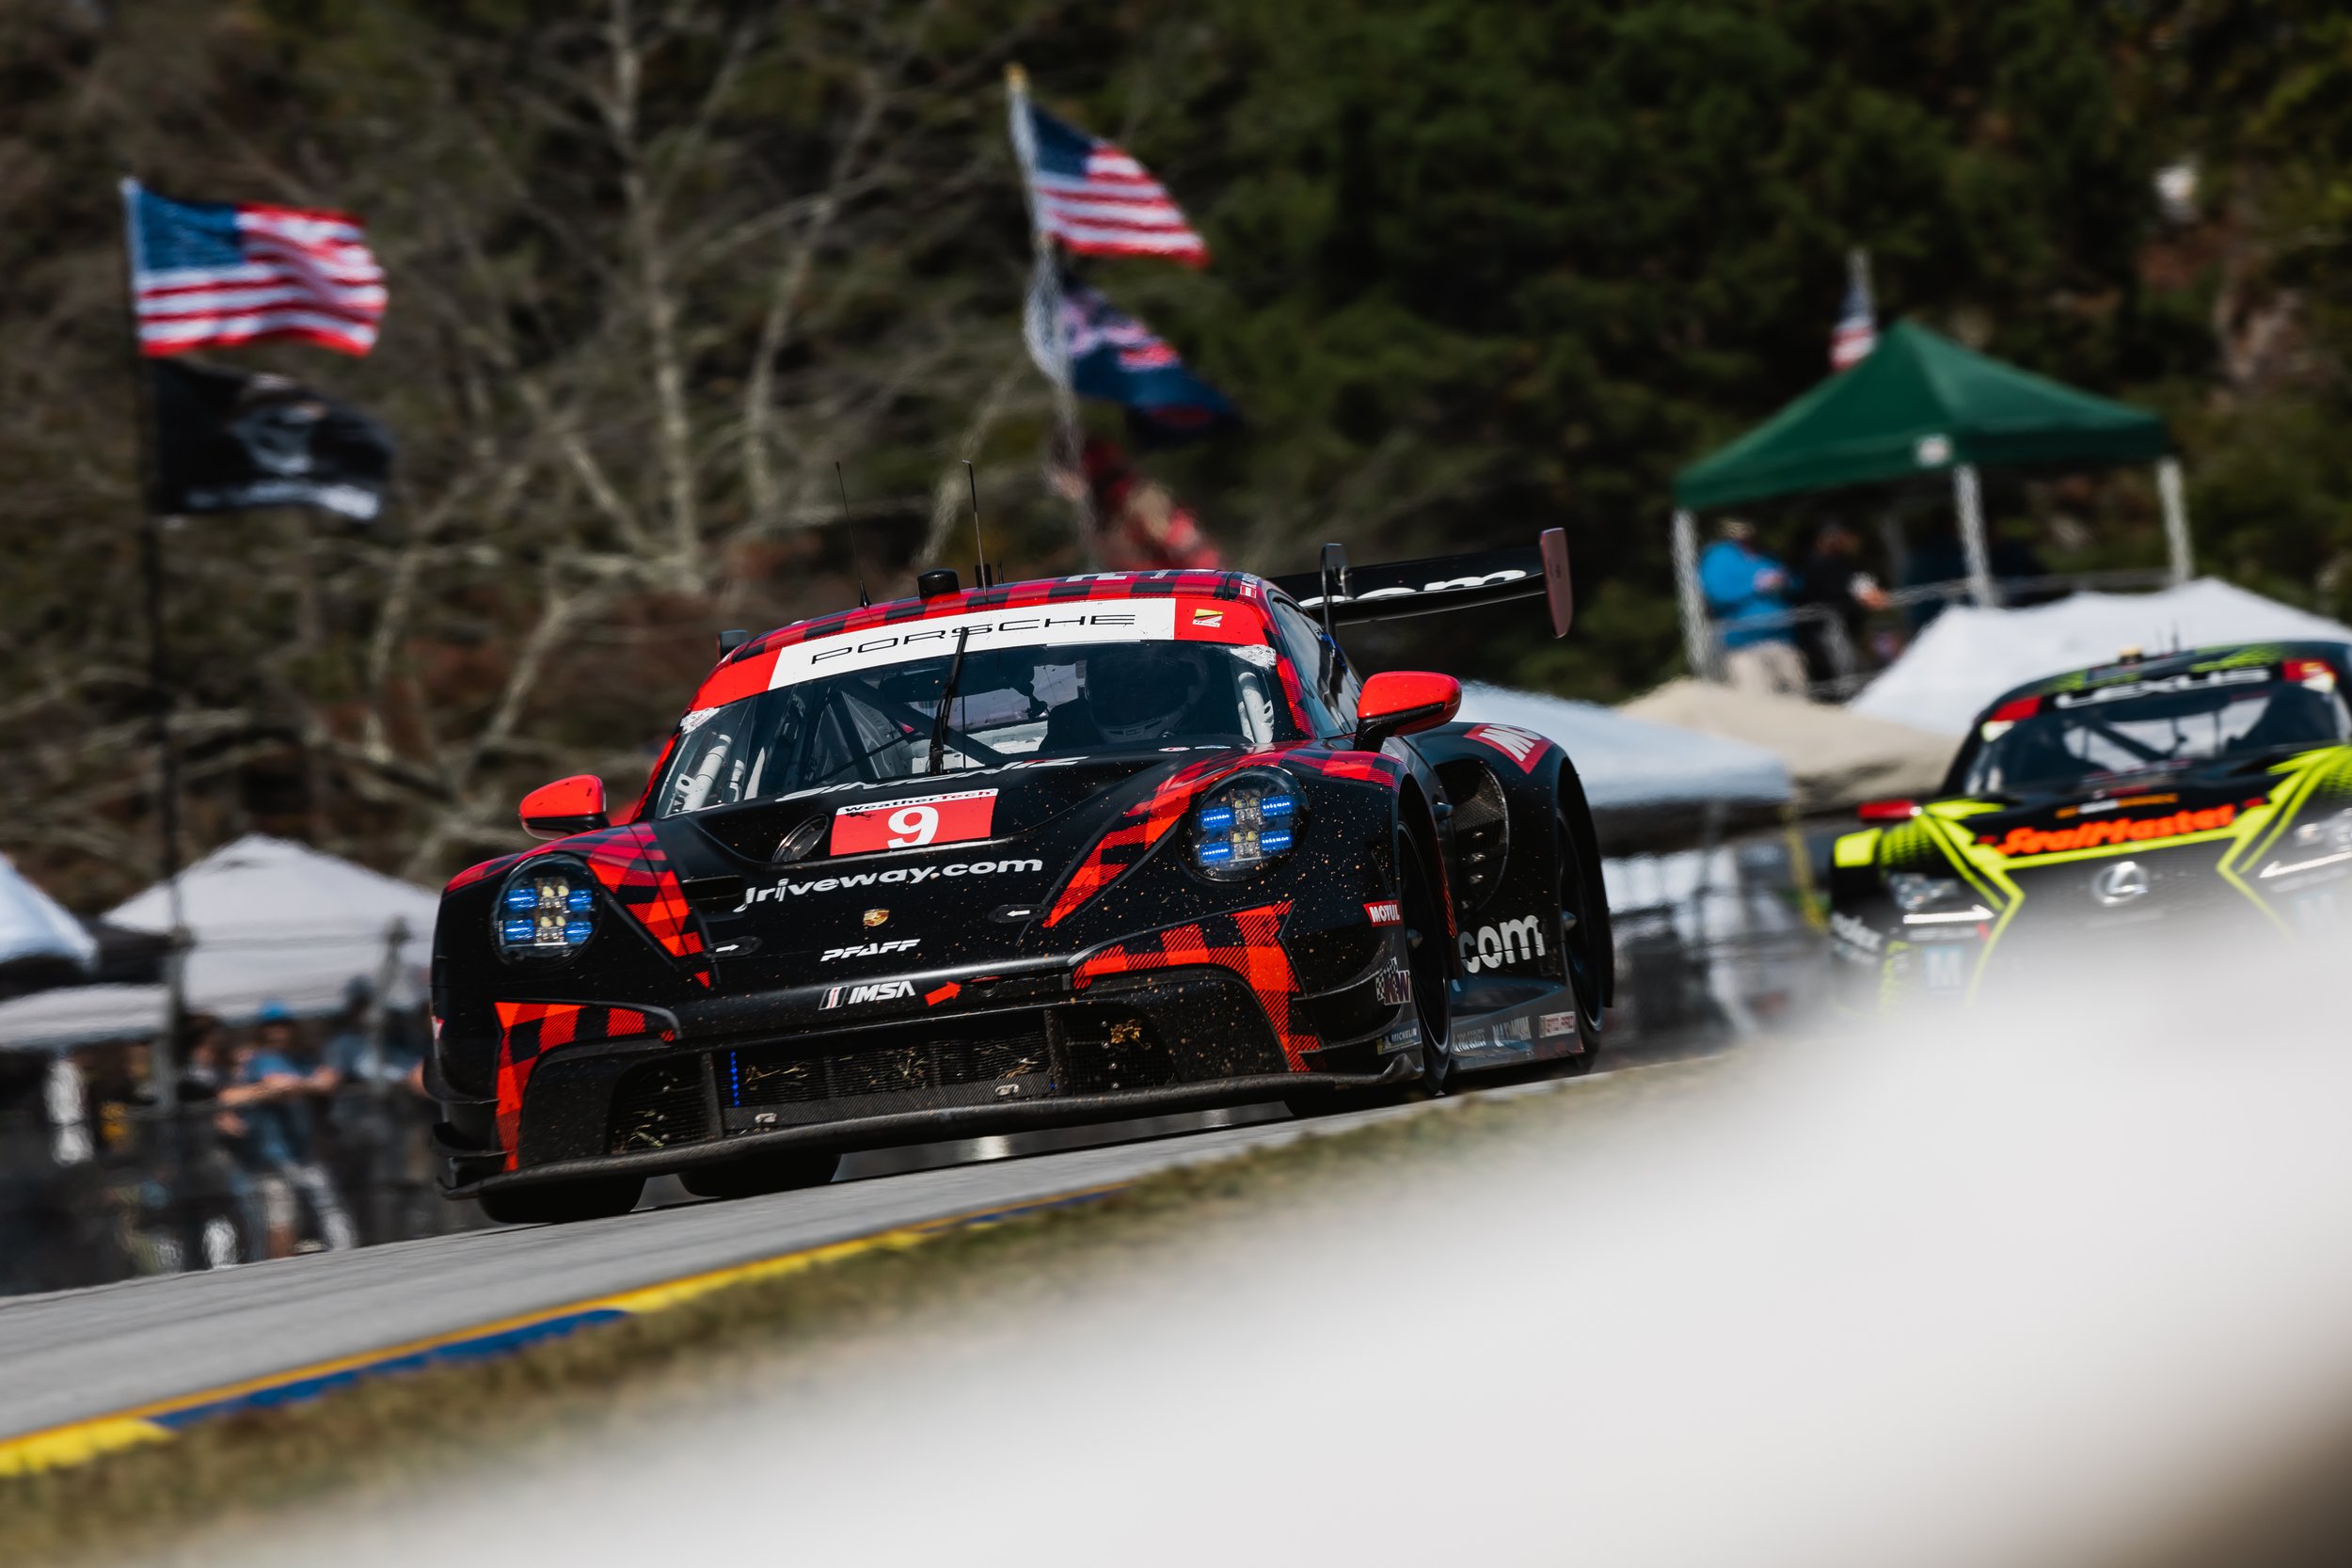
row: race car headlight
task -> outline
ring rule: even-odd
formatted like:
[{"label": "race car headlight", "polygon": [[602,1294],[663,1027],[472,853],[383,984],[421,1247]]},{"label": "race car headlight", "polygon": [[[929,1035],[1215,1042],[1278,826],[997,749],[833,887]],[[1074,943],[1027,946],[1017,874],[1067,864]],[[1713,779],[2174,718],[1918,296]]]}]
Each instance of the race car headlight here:
[{"label": "race car headlight", "polygon": [[2279,844],[2270,861],[2258,875],[2265,879],[2331,868],[2341,871],[2352,870],[2352,807],[2296,825]]},{"label": "race car headlight", "polygon": [[498,950],[509,959],[560,958],[576,951],[593,936],[598,917],[594,880],[583,866],[568,861],[532,860],[509,876],[501,892],[494,915]]},{"label": "race car headlight", "polygon": [[1275,773],[1253,773],[1229,783],[1211,794],[1193,813],[1192,852],[1195,867],[1205,875],[1221,879],[1250,876],[1293,851],[1302,823],[1303,804],[1290,779]]},{"label": "race car headlight", "polygon": [[1917,873],[1899,872],[1888,875],[1887,887],[1891,899],[1906,913],[1916,912],[1936,904],[1961,898],[1966,890],[1958,879],[1932,877]]}]

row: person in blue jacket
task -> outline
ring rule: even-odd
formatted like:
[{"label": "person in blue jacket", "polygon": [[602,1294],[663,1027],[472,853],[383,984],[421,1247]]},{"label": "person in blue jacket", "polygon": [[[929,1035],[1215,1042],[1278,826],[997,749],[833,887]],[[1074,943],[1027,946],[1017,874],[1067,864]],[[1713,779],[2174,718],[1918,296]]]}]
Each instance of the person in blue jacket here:
[{"label": "person in blue jacket", "polygon": [[1790,577],[1785,566],[1756,549],[1754,526],[1742,518],[1726,518],[1720,527],[1720,537],[1702,553],[1699,562],[1700,586],[1724,649],[1724,672],[1727,684],[1737,690],[1803,696],[1806,690],[1805,670],[1790,625],[1775,618],[1786,612]]}]

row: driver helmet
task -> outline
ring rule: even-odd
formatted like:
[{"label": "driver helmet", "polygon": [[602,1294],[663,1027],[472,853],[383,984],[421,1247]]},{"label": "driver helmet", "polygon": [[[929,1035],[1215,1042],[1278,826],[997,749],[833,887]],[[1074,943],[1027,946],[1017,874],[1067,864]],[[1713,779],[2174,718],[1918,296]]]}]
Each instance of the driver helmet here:
[{"label": "driver helmet", "polygon": [[1167,644],[1119,644],[1093,655],[1088,663],[1087,685],[1091,716],[1107,743],[1133,744],[1160,739],[1172,732],[1207,683],[1199,651]]}]

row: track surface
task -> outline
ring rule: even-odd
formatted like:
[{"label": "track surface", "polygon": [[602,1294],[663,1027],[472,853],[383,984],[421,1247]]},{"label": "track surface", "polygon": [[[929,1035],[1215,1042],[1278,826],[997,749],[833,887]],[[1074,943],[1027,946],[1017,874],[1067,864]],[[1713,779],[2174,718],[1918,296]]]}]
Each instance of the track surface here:
[{"label": "track surface", "polygon": [[1132,1180],[1143,1175],[1430,1108],[1407,1104],[1308,1120],[1270,1119],[1168,1135],[1214,1118],[1174,1118],[1129,1127],[1149,1139],[1008,1158],[988,1158],[1027,1141],[1000,1139],[936,1150],[977,1162],[894,1174],[840,1180],[823,1188],[732,1202],[691,1202],[576,1226],[498,1228],[212,1272],[135,1280],[98,1289],[0,1301],[0,1438],[576,1302],[898,1227],[1019,1205]]}]

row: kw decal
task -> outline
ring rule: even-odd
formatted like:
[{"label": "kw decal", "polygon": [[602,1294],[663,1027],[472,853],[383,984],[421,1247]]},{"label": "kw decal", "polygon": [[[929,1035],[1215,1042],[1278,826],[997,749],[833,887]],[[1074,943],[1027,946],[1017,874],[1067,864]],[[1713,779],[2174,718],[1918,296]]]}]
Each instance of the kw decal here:
[{"label": "kw decal", "polygon": [[1457,942],[1465,972],[1474,974],[1529,961],[1547,955],[1542,920],[1532,915],[1460,933]]},{"label": "kw decal", "polygon": [[845,958],[876,957],[911,951],[918,945],[921,938],[908,938],[841,946],[825,950],[819,959],[820,964]]}]

